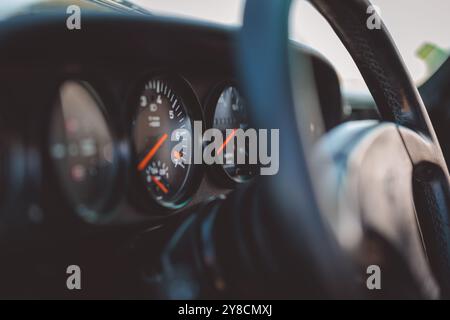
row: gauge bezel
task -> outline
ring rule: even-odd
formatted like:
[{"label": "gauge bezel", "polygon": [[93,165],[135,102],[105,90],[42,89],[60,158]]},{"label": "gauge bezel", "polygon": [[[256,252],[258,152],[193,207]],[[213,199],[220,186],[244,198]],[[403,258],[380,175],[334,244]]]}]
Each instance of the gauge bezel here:
[{"label": "gauge bezel", "polygon": [[[203,176],[203,171],[202,166],[192,163],[189,167],[189,171],[184,180],[183,185],[174,198],[169,201],[161,201],[156,199],[149,193],[143,180],[135,166],[138,161],[134,138],[134,131],[136,118],[139,114],[139,98],[146,84],[153,79],[159,79],[166,83],[176,94],[184,107],[185,111],[191,122],[192,131],[194,128],[194,121],[202,121],[202,131],[204,130],[203,115],[199,100],[191,84],[181,74],[169,71],[156,71],[143,75],[134,87],[129,101],[132,111],[129,131],[131,155],[131,165],[132,187],[129,194],[130,200],[134,204],[141,210],[146,211],[150,211],[152,216],[160,216],[164,217],[181,209],[186,207],[192,200],[201,183]],[[197,143],[203,143],[199,140]]]},{"label": "gauge bezel", "polygon": [[[28,203],[29,199],[25,193],[25,186],[27,182],[27,168],[27,151],[24,142],[23,136],[17,132],[16,119],[8,117],[4,110],[0,110],[0,181],[1,189],[3,193],[0,197],[0,219],[6,221],[15,219],[15,213],[19,207],[24,208]],[[17,105],[10,95],[2,89],[0,92],[0,103],[5,106],[15,109]]]},{"label": "gauge bezel", "polygon": [[[120,151],[119,144],[118,135],[113,125],[112,118],[102,96],[108,97],[106,89],[100,85],[94,85],[95,80],[89,78],[73,76],[75,77],[64,77],[58,81],[55,94],[53,96],[52,104],[50,109],[49,124],[46,135],[45,156],[45,162],[50,164],[49,169],[53,178],[52,186],[60,186],[53,191],[63,198],[63,204],[75,214],[71,216],[75,216],[84,223],[93,224],[104,224],[112,220],[116,213],[120,197],[116,195],[120,193],[119,181],[123,178],[120,168],[123,167],[123,157]],[[56,169],[55,162],[51,155],[51,145],[52,125],[55,117],[57,105],[57,99],[59,99],[60,89],[63,84],[69,81],[76,82],[84,88],[91,96],[95,100],[98,110],[102,116],[111,138],[112,142],[112,151],[113,161],[111,169],[111,176],[109,179],[109,186],[104,193],[88,211],[81,210],[74,199],[70,196],[70,192],[67,189],[68,186],[63,185],[63,180],[60,172]],[[113,103],[108,99],[107,104]],[[64,217],[58,217],[59,220]]]},{"label": "gauge bezel", "polygon": [[[214,119],[218,101],[224,90],[230,87],[236,88],[242,96],[242,92],[236,80],[232,79],[231,80],[227,80],[217,83],[210,92],[206,99],[205,108],[206,124],[208,129],[214,128]],[[246,177],[239,178],[235,178],[229,175],[225,170],[222,165],[218,164],[210,165],[208,171],[211,178],[214,182],[223,187],[232,189],[233,188],[240,184],[244,184],[252,181],[254,177],[244,178]]]}]

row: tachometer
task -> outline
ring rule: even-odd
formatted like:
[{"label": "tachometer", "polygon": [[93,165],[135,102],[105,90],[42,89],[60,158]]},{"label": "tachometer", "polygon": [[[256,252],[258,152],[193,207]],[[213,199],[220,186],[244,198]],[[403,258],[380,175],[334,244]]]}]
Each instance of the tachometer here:
[{"label": "tachometer", "polygon": [[160,205],[170,208],[175,208],[185,204],[190,190],[193,178],[193,167],[191,159],[192,153],[192,140],[184,135],[191,135],[193,127],[192,109],[188,109],[186,101],[190,102],[190,108],[197,108],[196,100],[186,83],[182,80],[164,76],[152,78],[146,82],[139,94],[138,103],[138,111],[134,121],[133,136],[137,161],[136,166],[141,183],[145,186],[146,192]]}]

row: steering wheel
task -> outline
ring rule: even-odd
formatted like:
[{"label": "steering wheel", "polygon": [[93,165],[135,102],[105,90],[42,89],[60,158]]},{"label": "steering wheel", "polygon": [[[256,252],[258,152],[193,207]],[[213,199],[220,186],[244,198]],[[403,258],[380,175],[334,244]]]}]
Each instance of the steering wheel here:
[{"label": "steering wheel", "polygon": [[[342,124],[329,132],[321,132],[321,114],[312,76],[310,58],[305,55],[291,55],[288,28],[291,0],[247,0],[243,27],[240,33],[236,59],[242,72],[241,80],[249,102],[249,113],[257,129],[279,129],[279,173],[273,176],[258,178],[257,182],[236,191],[227,199],[218,199],[199,207],[199,214],[189,216],[178,229],[161,254],[161,272],[152,281],[162,297],[184,299],[204,297],[247,298],[445,298],[450,296],[449,174],[438,140],[423,103],[384,24],[378,29],[368,29],[367,23],[370,2],[366,0],[310,0],[331,24],[358,66],[376,102],[382,122],[353,121]],[[370,277],[377,272],[379,281],[373,285]]]},{"label": "steering wheel", "polygon": [[271,228],[273,234],[281,235],[293,250],[284,250],[290,253],[297,252],[289,257],[300,273],[308,272],[304,284],[311,284],[334,297],[366,290],[364,277],[355,288],[349,285],[371,265],[380,267],[385,293],[396,296],[429,298],[448,297],[450,292],[449,172],[433,127],[422,101],[384,24],[378,29],[367,28],[371,3],[366,0],[310,0],[316,9],[327,19],[355,61],[376,102],[382,122],[356,121],[344,124],[326,134],[316,143],[311,124],[317,123],[317,102],[314,96],[309,62],[306,57],[292,61],[289,50],[288,25],[291,0],[247,0],[245,15],[238,56],[244,84],[252,108],[250,113],[258,128],[280,129],[280,169],[277,175],[267,180],[265,191],[277,210],[266,210],[275,226]]}]

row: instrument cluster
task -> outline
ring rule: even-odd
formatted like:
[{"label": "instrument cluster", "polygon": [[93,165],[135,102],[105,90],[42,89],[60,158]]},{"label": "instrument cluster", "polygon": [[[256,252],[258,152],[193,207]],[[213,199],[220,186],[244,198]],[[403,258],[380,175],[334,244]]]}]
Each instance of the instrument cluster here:
[{"label": "instrument cluster", "polygon": [[[208,64],[199,64],[197,57],[185,56],[185,61],[178,63],[165,51],[149,60],[131,60],[122,65],[113,59],[98,65],[83,62],[38,64],[26,70],[8,66],[0,78],[0,233],[3,223],[8,226],[12,225],[6,218],[35,223],[49,222],[53,226],[52,230],[78,230],[74,225],[97,227],[99,225],[136,225],[146,220],[152,225],[158,224],[161,218],[175,217],[197,205],[203,205],[213,198],[222,196],[254,179],[265,166],[255,160],[255,148],[250,148],[251,137],[245,135],[252,132],[252,116],[243,89],[236,80],[237,73],[227,54],[216,53]],[[333,68],[321,59],[312,55],[323,112],[331,121],[325,123],[328,130],[341,121],[342,107],[338,79]],[[207,162],[205,154],[219,161]],[[256,141],[258,157],[260,141]],[[58,228],[65,223],[69,228]]]},{"label": "instrument cluster", "polygon": [[[248,157],[245,148],[235,148],[233,142],[235,130],[248,128],[249,120],[245,99],[233,80],[221,81],[203,86],[209,88],[203,100],[188,80],[179,74],[169,73],[150,73],[130,87],[122,108],[121,121],[125,132],[121,134],[111,119],[109,99],[90,82],[79,78],[65,79],[58,84],[49,113],[49,122],[42,165],[47,169],[44,175],[52,177],[50,185],[58,190],[56,202],[70,209],[78,219],[91,224],[104,223],[115,217],[122,202],[144,216],[163,217],[170,215],[188,206],[199,191],[200,186],[206,181],[222,194],[237,184],[246,183],[256,174],[255,166],[236,165],[236,159],[241,156]],[[194,132],[197,128],[200,133],[211,128],[219,129],[223,136],[223,143],[214,156],[223,158],[223,164],[209,166],[194,161],[194,153],[199,152],[203,155],[205,141]]]}]

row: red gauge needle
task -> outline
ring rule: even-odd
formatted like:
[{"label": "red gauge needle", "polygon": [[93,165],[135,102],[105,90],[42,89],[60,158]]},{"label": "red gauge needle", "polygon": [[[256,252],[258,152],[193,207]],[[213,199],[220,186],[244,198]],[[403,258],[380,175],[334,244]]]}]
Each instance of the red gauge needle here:
[{"label": "red gauge needle", "polygon": [[169,191],[160,180],[159,181],[156,177],[153,176],[151,177],[152,181],[160,188],[158,189],[162,190],[166,195]]},{"label": "red gauge needle", "polygon": [[152,148],[142,161],[140,162],[138,166],[138,170],[141,171],[145,170],[148,164],[165,141],[167,140],[168,136],[167,134],[164,134],[157,142]]},{"label": "red gauge needle", "polygon": [[229,136],[227,137],[225,141],[217,151],[217,155],[220,155],[223,151],[224,149],[227,145],[232,139],[235,135],[238,129],[233,129]]}]

